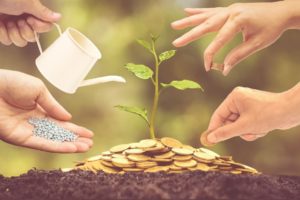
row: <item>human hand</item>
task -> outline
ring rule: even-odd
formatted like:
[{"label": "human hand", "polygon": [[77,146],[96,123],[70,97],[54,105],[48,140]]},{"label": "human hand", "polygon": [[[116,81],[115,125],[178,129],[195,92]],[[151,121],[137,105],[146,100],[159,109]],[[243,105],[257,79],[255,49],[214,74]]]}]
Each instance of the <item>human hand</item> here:
[{"label": "human hand", "polygon": [[256,90],[254,89],[239,87],[235,88],[215,111],[211,118],[208,129],[202,134],[201,139],[202,144],[206,145],[210,145],[238,136],[247,141],[252,141],[264,136],[269,132],[276,129],[285,130],[296,126],[300,124],[300,110],[299,106],[300,102],[300,84],[299,84],[287,92],[279,93],[274,93]]},{"label": "human hand", "polygon": [[5,45],[11,45],[12,43],[17,46],[22,47],[26,46],[28,42],[35,42],[34,31],[39,32],[37,33],[47,32],[52,29],[53,24],[51,23],[56,22],[60,19],[61,15],[52,11],[43,5],[41,3],[39,0],[0,0],[0,42]]},{"label": "human hand", "polygon": [[224,63],[223,74],[227,75],[234,66],[252,54],[274,43],[281,35],[285,30],[293,28],[299,28],[300,5],[300,1],[278,1],[280,2],[258,3],[237,3],[227,7],[207,8],[188,8],[184,11],[190,16],[174,22],[172,24],[173,29],[180,30],[190,27],[194,27],[194,28],[177,39],[173,43],[174,46],[179,47],[185,46],[191,42],[201,38],[204,35],[211,32],[218,32],[217,36],[213,40],[206,49],[204,53],[204,63],[206,71],[210,71],[213,61],[214,55],[240,32],[243,34],[243,42],[229,52],[225,58]]},{"label": "human hand", "polygon": [[[92,142],[91,138],[94,134],[92,132],[84,128],[68,122],[71,118],[71,116],[53,97],[42,82],[37,78],[18,72],[4,70],[0,70],[0,139],[12,144],[45,151],[66,153],[85,152],[92,146]],[[53,121],[54,121],[64,128],[74,132],[80,137],[74,142],[55,142],[38,137],[33,135],[33,126],[28,123],[27,120],[32,117],[43,118],[48,118]]]}]

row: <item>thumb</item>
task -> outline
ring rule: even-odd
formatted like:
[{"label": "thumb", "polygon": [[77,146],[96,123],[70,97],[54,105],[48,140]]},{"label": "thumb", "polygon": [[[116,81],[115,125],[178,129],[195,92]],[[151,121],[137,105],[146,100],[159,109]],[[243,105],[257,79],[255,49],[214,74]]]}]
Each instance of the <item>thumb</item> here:
[{"label": "thumb", "polygon": [[32,4],[33,5],[28,6],[28,10],[27,13],[30,14],[31,14],[37,18],[38,18],[44,21],[49,22],[56,22],[61,18],[61,14],[53,11],[48,8],[42,4],[39,0],[34,0]]},{"label": "thumb", "polygon": [[48,115],[54,118],[54,119],[66,121],[70,120],[72,116],[71,115],[66,109],[57,102],[48,90],[49,89],[45,88],[38,97],[36,101],[36,103],[42,107]]},{"label": "thumb", "polygon": [[261,49],[263,43],[259,42],[256,42],[259,40],[255,37],[252,38],[244,42],[233,49],[232,49],[226,57],[224,61],[224,68],[223,73],[225,76],[228,75],[232,68],[240,62],[248,57]]},{"label": "thumb", "polygon": [[239,118],[239,119],[231,123],[229,123],[214,130],[209,133],[207,137],[207,141],[210,143],[217,143],[231,138],[237,136],[243,135],[249,132],[247,124],[247,120],[246,120]]}]

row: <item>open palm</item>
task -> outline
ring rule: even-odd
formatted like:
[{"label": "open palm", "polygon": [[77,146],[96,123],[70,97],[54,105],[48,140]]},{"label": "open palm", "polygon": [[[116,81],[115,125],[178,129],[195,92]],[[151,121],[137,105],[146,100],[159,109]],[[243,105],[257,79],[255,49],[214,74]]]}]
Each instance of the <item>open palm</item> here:
[{"label": "open palm", "polygon": [[[40,150],[44,151],[68,153],[87,151],[92,145],[91,137],[94,136],[92,132],[84,128],[68,122],[70,120],[71,116],[58,104],[39,80],[33,77],[21,73],[8,71],[5,77],[7,84],[11,81],[15,82],[15,84],[9,84],[6,88],[1,90],[0,103],[0,139],[9,143],[17,145]],[[75,142],[56,142],[42,138],[33,135],[33,131],[34,127],[28,123],[28,119],[32,117],[42,118],[46,117],[51,120],[54,121],[64,128],[76,133],[79,136]],[[14,75],[14,79],[10,80],[11,75]]]},{"label": "open palm", "polygon": [[76,133],[79,136],[76,142],[55,142],[38,137],[33,135],[33,126],[26,121],[31,117],[46,117],[47,115],[43,109],[38,106],[32,110],[23,110],[12,106],[7,103],[2,99],[0,99],[0,132],[5,133],[2,135],[2,139],[7,142],[13,144],[28,147],[45,151],[58,152],[82,152],[88,150],[92,144],[90,137],[92,136],[91,132],[83,128],[68,122],[58,122],[61,126]]}]

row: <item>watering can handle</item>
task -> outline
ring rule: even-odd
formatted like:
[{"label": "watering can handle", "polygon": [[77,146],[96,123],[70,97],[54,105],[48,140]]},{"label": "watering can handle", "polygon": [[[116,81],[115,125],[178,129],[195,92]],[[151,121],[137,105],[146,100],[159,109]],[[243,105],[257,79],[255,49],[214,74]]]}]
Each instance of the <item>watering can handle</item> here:
[{"label": "watering can handle", "polygon": [[[35,31],[34,30],[34,35],[39,51],[41,55],[43,52],[39,38],[39,36],[37,32]],[[55,26],[59,33],[60,36],[62,33],[61,27],[56,23],[53,23],[54,27]]]}]

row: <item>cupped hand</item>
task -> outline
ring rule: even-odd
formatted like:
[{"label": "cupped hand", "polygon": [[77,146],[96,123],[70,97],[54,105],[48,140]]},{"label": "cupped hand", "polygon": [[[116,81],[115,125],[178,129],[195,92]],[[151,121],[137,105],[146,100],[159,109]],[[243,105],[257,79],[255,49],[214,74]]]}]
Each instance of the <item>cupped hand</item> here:
[{"label": "cupped hand", "polygon": [[207,145],[214,144],[238,136],[247,141],[252,141],[264,136],[271,131],[276,129],[285,130],[296,126],[300,124],[300,111],[299,107],[300,99],[300,84],[289,91],[281,93],[274,93],[256,90],[250,88],[238,87],[232,91],[216,110],[212,116],[207,130],[201,137],[201,142]]},{"label": "cupped hand", "polygon": [[28,42],[35,42],[34,31],[39,33],[46,32],[50,31],[53,25],[52,23],[56,22],[60,19],[61,15],[58,13],[52,11],[46,7],[38,0],[2,0],[0,3],[0,42],[5,45],[9,45],[13,44],[17,46],[22,47],[26,46]]},{"label": "cupped hand", "polygon": [[180,20],[176,21],[171,24],[174,29],[179,30],[191,27],[195,27],[174,41],[173,44],[177,47],[181,47],[199,39],[206,34],[212,32],[218,32],[217,36],[216,36],[206,49],[204,53],[204,64],[206,71],[210,70],[216,53],[229,42],[241,31],[243,35],[243,42],[228,53],[224,61],[223,75],[227,75],[234,66],[252,54],[272,44],[280,37],[283,32],[291,27],[290,19],[292,18],[293,13],[288,10],[293,8],[291,7],[299,6],[299,2],[295,1],[279,1],[281,2],[259,3],[237,3],[227,7],[207,8],[188,8],[184,10],[189,16]]},{"label": "cupped hand", "polygon": [[[71,153],[80,152],[84,152],[90,149],[93,143],[91,139],[94,134],[89,130],[69,122],[71,118],[71,116],[53,97],[42,82],[38,79],[28,75],[18,72],[4,70],[0,70],[0,77],[0,139],[9,143],[20,146],[51,152]],[[32,117],[43,118],[47,118],[57,123],[61,126],[77,134],[79,138],[74,142],[55,142],[38,137],[33,135],[33,131],[34,127],[28,123],[28,119]]]}]

